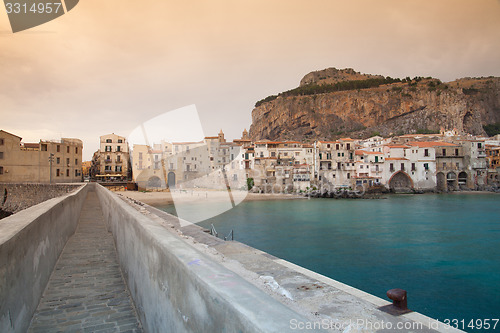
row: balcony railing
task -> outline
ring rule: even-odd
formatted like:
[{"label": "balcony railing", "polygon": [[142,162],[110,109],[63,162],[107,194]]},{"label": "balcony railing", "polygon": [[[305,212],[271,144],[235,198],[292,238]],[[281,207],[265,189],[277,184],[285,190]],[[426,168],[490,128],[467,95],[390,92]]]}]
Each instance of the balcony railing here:
[{"label": "balcony railing", "polygon": [[104,162],[106,163],[110,163],[113,161],[110,159],[105,159]]}]

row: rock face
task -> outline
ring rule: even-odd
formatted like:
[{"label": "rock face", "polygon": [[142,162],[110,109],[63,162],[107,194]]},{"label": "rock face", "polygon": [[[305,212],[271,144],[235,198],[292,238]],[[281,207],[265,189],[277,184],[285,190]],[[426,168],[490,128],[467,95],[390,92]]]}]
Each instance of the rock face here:
[{"label": "rock face", "polygon": [[[383,135],[415,133],[417,130],[439,132],[441,127],[477,135],[484,135],[483,125],[500,122],[500,78],[491,77],[487,78],[466,78],[443,84],[438,79],[426,78],[404,79],[400,82],[376,86],[371,88],[330,92],[304,95],[299,93],[294,94],[284,93],[269,101],[260,103],[252,112],[252,122],[249,135],[254,140],[297,140],[332,139],[340,136],[365,137],[375,133]],[[301,87],[331,85],[336,83],[356,80],[379,79],[384,77],[357,73],[351,69],[342,70],[329,69],[308,74],[301,80]]]}]

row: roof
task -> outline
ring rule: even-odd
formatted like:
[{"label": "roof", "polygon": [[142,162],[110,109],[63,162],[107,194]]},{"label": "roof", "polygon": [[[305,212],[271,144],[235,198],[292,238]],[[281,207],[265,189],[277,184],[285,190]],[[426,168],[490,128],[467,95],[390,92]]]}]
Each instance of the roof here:
[{"label": "roof", "polygon": [[22,145],[26,148],[39,148],[39,143],[25,143]]},{"label": "roof", "polygon": [[407,160],[409,159],[396,157],[391,158],[389,157],[390,158],[385,158],[386,161],[391,160]]},{"label": "roof", "polygon": [[340,140],[345,141],[355,141],[353,139],[349,138],[340,138]]},{"label": "roof", "polygon": [[206,137],[203,139],[217,139],[220,137],[216,136],[211,136],[213,137]]},{"label": "roof", "polygon": [[18,136],[11,133],[7,132],[3,130],[0,130],[0,132],[6,133],[7,134],[11,136],[18,137],[16,138],[22,139],[22,138]]},{"label": "roof", "polygon": [[383,155],[383,153],[381,152],[376,152],[361,150],[356,150],[355,153],[356,155],[371,154]]},{"label": "roof", "polygon": [[423,141],[419,141],[417,142],[409,142],[408,144],[412,146],[417,146],[421,148],[433,147],[446,146],[458,146],[457,144],[447,143],[449,142],[430,141],[427,142]]},{"label": "roof", "polygon": [[387,147],[392,148],[410,148],[409,146],[405,145],[386,145]]}]

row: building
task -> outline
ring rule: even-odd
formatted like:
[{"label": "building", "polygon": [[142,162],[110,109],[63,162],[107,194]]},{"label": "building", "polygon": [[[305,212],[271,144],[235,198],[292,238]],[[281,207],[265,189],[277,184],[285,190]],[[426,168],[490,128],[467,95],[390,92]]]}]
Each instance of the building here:
[{"label": "building", "polygon": [[41,140],[37,143],[22,143],[22,138],[13,134],[0,130],[0,182],[8,182],[12,183],[19,182],[54,183],[82,182],[82,156],[83,144],[81,140],[70,138],[63,138],[60,140]]},{"label": "building", "polygon": [[109,180],[125,180],[129,179],[130,163],[128,144],[126,138],[113,133],[111,134],[100,136],[100,148],[94,155],[93,160],[92,175],[94,179],[106,181]]}]

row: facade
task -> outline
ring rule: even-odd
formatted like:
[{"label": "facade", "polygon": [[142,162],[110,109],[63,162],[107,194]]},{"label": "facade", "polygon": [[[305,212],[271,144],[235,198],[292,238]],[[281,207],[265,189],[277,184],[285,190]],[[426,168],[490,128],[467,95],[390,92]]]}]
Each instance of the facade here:
[{"label": "facade", "polygon": [[465,135],[459,136],[454,132],[428,135],[408,135],[392,138],[374,137],[359,141],[344,137],[336,141],[316,141],[313,145],[294,141],[262,141],[252,142],[244,130],[242,138],[227,143],[222,130],[217,136],[205,137],[203,141],[154,145],[152,149],[148,147],[134,147],[133,159],[134,180],[139,182],[135,175],[141,170],[148,169],[147,178],[156,177],[170,188],[190,186],[207,188],[219,183],[219,188],[241,186],[247,181],[254,184],[254,191],[268,193],[305,191],[318,188],[322,193],[346,189],[366,190],[383,187],[398,192],[423,191],[450,191],[468,189],[480,189],[489,184],[498,183],[499,147],[491,144],[491,140],[486,141]]},{"label": "facade", "polygon": [[22,138],[4,131],[0,129],[0,182],[25,182],[48,183],[61,183],[82,182],[82,156],[83,144],[81,140],[69,138],[63,138],[59,141],[47,141],[41,140],[37,143],[22,143]]},{"label": "facade", "polygon": [[126,180],[129,178],[130,162],[128,144],[126,138],[113,133],[111,134],[100,136],[100,149],[94,154],[92,172],[93,179],[100,180],[106,181],[109,180]]}]

